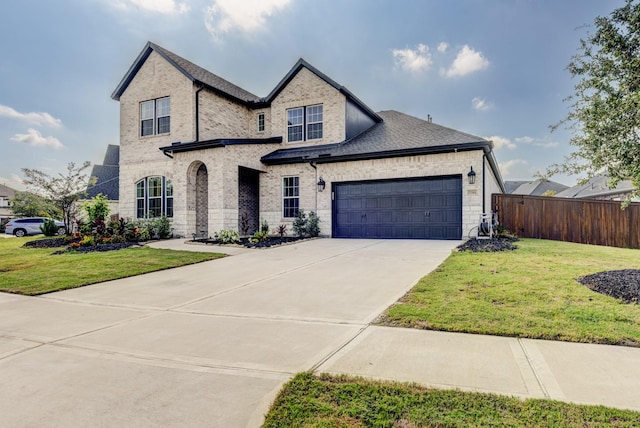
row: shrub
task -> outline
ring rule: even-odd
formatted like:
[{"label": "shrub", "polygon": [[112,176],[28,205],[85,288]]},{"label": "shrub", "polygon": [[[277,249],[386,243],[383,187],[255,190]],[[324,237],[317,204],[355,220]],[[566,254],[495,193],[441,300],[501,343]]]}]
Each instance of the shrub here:
[{"label": "shrub", "polygon": [[40,226],[40,229],[45,236],[49,237],[56,236],[58,232],[58,227],[53,219],[45,219],[43,225]]},{"label": "shrub", "polygon": [[161,239],[165,239],[169,238],[172,234],[172,228],[170,222],[166,216],[162,216],[154,221],[154,226],[155,234]]},{"label": "shrub", "polygon": [[268,237],[269,229],[269,225],[266,219],[263,219],[261,225],[261,231],[262,233],[266,233]]},{"label": "shrub", "polygon": [[320,219],[314,211],[311,211],[307,217],[306,213],[301,209],[300,209],[293,223],[293,229],[295,234],[300,237],[316,237],[320,234],[320,229],[319,225]]},{"label": "shrub", "polygon": [[242,234],[246,236],[249,232],[249,216],[247,212],[243,213],[240,219],[240,226]]},{"label": "shrub", "polygon": [[296,218],[294,219],[292,227],[295,234],[300,237],[304,237],[306,233],[306,227],[307,219],[304,210],[299,209]]},{"label": "shrub", "polygon": [[307,222],[305,229],[307,235],[311,237],[316,237],[320,234],[320,229],[319,224],[320,220],[315,212],[311,211],[309,214]]},{"label": "shrub", "polygon": [[222,244],[228,244],[239,243],[240,239],[238,234],[239,233],[234,230],[221,230],[221,231],[215,234],[217,240]]},{"label": "shrub", "polygon": [[89,223],[95,223],[96,220],[100,220],[104,222],[108,215],[110,211],[108,200],[105,196],[100,193],[92,198],[89,202],[85,202],[84,209],[89,219]]}]

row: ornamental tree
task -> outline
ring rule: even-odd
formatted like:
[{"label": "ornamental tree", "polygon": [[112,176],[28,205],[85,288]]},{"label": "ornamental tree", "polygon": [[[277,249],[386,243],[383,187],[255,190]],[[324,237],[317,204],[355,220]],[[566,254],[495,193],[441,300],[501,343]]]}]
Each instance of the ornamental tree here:
[{"label": "ornamental tree", "polygon": [[66,174],[60,173],[56,176],[51,176],[41,171],[33,169],[21,168],[27,178],[23,181],[31,191],[42,196],[48,201],[60,210],[67,232],[71,232],[71,226],[72,220],[78,215],[78,206],[77,201],[81,198],[86,195],[86,188],[96,180],[92,177],[91,178],[83,172],[91,165],[87,160],[83,164],[77,167],[74,162],[68,163]]}]

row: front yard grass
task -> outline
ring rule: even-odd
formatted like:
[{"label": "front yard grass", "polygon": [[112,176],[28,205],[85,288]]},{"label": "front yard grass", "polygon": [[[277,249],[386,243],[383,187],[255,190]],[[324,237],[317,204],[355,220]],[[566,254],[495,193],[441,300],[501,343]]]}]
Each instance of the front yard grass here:
[{"label": "front yard grass", "polygon": [[436,390],[415,385],[364,380],[360,378],[338,377],[326,375],[315,376],[309,373],[300,373],[284,386],[266,417],[264,427],[408,427],[494,427],[498,426],[517,427],[628,427],[637,426],[640,421],[640,413],[598,406],[579,405],[549,400],[537,399],[521,400],[517,398],[485,393],[475,393],[450,390]]},{"label": "front yard grass", "polygon": [[223,254],[165,250],[144,247],[105,252],[79,253],[70,252],[58,255],[50,254],[57,249],[43,249],[23,248],[22,244],[34,238],[10,238],[0,240],[0,291],[28,295],[37,295],[141,274],[216,259],[224,256]]},{"label": "front yard grass", "polygon": [[636,250],[541,240],[523,239],[517,243],[518,250],[493,253],[454,252],[440,267],[420,280],[414,288],[381,316],[378,322],[384,325],[483,334],[594,343],[640,346],[640,305],[625,304],[618,300],[592,291],[575,280],[580,276],[608,270],[640,268],[640,251]]}]

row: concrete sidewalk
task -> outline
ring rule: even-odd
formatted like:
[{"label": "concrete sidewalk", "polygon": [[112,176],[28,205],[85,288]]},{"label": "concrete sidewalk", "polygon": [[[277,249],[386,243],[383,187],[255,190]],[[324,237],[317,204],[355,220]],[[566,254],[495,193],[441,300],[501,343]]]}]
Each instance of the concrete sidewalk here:
[{"label": "concrete sidewalk", "polygon": [[490,336],[373,326],[369,326],[354,340],[317,368],[318,372],[353,375],[385,380],[417,383],[436,388],[455,388],[468,391],[488,392],[525,398],[546,398],[583,404],[600,405],[640,411],[640,349],[636,348]]}]

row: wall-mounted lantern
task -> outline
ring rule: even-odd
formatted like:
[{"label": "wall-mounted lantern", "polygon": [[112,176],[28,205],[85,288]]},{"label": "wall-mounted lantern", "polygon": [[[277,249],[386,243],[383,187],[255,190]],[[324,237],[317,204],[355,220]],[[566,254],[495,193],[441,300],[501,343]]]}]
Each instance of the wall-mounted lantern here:
[{"label": "wall-mounted lantern", "polygon": [[326,184],[322,177],[320,177],[318,182],[317,183],[317,191],[322,193],[326,186]]},{"label": "wall-mounted lantern", "polygon": [[468,179],[468,183],[471,185],[475,184],[476,177],[476,173],[473,171],[473,167],[471,167],[470,170],[467,175]]}]

